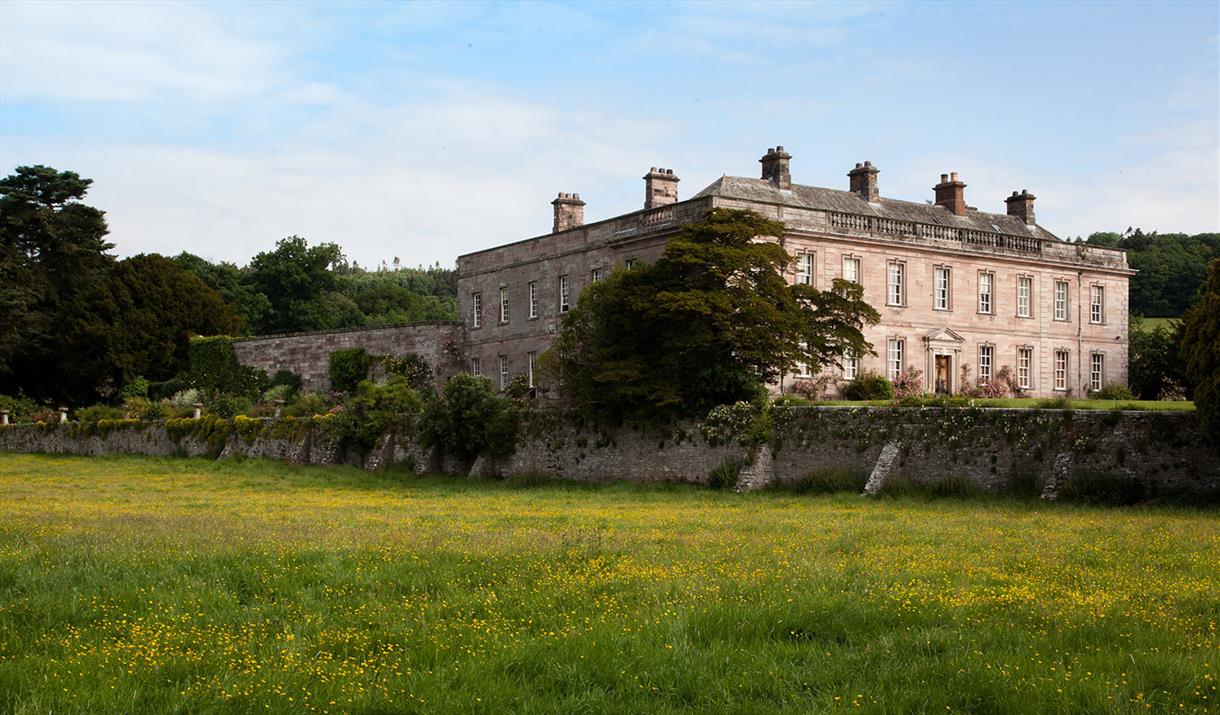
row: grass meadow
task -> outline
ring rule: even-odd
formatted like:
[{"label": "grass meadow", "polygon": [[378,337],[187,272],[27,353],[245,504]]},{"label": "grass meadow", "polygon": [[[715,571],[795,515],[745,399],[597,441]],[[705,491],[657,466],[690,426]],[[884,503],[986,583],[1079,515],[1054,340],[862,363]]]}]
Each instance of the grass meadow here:
[{"label": "grass meadow", "polygon": [[369,474],[350,468],[291,468],[273,462],[36,456],[0,455],[0,713],[460,713],[877,712],[1063,713],[1215,711],[1220,663],[1220,520],[1215,512],[1150,508],[1118,510],[1002,501],[724,493],[684,486],[534,484]]}]

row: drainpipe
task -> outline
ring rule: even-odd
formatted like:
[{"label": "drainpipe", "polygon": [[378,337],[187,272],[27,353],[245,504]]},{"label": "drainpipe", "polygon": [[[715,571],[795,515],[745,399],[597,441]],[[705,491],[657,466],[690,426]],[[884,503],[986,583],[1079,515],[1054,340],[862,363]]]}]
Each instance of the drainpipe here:
[{"label": "drainpipe", "polygon": [[[1078,271],[1077,295],[1078,305],[1077,336],[1077,370],[1078,374],[1077,379],[1077,387],[1083,390],[1083,375],[1082,371],[1083,361],[1083,345],[1082,340],[1083,318],[1083,271]],[[1081,397],[1087,397],[1087,389]]]}]

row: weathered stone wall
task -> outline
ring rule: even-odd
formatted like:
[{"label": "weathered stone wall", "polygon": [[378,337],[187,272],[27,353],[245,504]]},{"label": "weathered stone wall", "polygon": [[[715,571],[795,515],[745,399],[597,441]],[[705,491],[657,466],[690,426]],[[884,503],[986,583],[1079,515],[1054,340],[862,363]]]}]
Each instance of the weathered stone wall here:
[{"label": "weathered stone wall", "polygon": [[[19,425],[0,428],[0,451],[87,454],[127,453],[165,456],[264,457],[309,464],[353,464],[374,470],[397,463],[419,473],[542,475],[578,480],[605,480],[706,482],[713,471],[730,460],[742,463],[744,486],[756,488],[770,481],[795,482],[813,473],[831,470],[874,476],[874,489],[895,478],[928,483],[951,479],[968,481],[984,489],[1053,497],[1095,475],[1141,483],[1146,494],[1206,494],[1213,503],[1220,497],[1220,453],[1204,439],[1195,413],[981,409],[800,407],[774,409],[772,442],[752,449],[691,424],[661,431],[589,430],[560,413],[535,414],[527,418],[514,455],[496,464],[481,460],[472,465],[444,459],[408,439],[384,438],[370,453],[358,454],[338,443],[323,425],[309,420],[213,420],[210,426],[194,429],[190,420],[140,424],[89,433],[75,425]],[[886,467],[873,472],[884,452]]]},{"label": "weathered stone wall", "polygon": [[270,375],[281,369],[287,369],[302,376],[302,388],[309,391],[324,391],[329,389],[329,356],[335,350],[360,347],[375,355],[392,355],[398,357],[415,354],[427,361],[441,385],[449,377],[465,369],[462,354],[464,334],[462,324],[455,322],[422,322],[418,323],[363,328],[286,334],[239,339],[234,341],[236,356],[241,364],[262,369]]}]

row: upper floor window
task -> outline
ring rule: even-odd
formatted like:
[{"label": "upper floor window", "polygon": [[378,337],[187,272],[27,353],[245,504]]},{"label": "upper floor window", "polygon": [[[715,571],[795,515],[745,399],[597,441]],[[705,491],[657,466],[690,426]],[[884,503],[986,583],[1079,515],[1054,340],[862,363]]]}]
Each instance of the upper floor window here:
[{"label": "upper floor window", "polygon": [[905,263],[898,261],[892,261],[888,264],[887,273],[887,305],[897,306],[901,306],[905,305]]},{"label": "upper floor window", "polygon": [[1104,384],[1105,372],[1105,355],[1102,353],[1091,353],[1090,385],[1090,389],[1094,391],[1102,389]]},{"label": "upper floor window", "polygon": [[478,328],[481,326],[482,304],[482,297],[481,292],[474,292],[472,295],[472,304],[471,323],[473,328]]},{"label": "upper floor window", "polygon": [[1054,319],[1058,321],[1069,321],[1069,285],[1067,281],[1062,281],[1056,280],[1054,286]]},{"label": "upper floor window", "polygon": [[978,313],[990,314],[993,312],[994,304],[993,300],[994,274],[987,272],[980,272],[978,282]]},{"label": "upper floor window", "polygon": [[1090,287],[1090,322],[1096,324],[1104,323],[1104,294],[1105,290],[1103,285],[1094,285]]},{"label": "upper floor window", "polygon": [[951,271],[950,267],[938,266],[934,268],[934,295],[933,308],[939,310],[949,310],[951,297]]},{"label": "upper floor window", "polygon": [[1054,390],[1063,391],[1067,391],[1068,377],[1068,351],[1064,350],[1056,350],[1054,357]]},{"label": "upper floor window", "polygon": [[806,252],[796,255],[796,283],[800,285],[812,285],[813,281],[814,261],[814,254]]},{"label": "upper floor window", "polygon": [[508,287],[501,287],[499,292],[500,298],[500,323],[509,323],[509,308]]},{"label": "upper floor window", "polygon": [[596,268],[591,271],[591,282],[597,282],[603,279],[604,275],[604,268]]},{"label": "upper floor window", "polygon": [[1033,349],[1030,347],[1020,347],[1017,351],[1017,386],[1023,389],[1029,389],[1032,387],[1031,374]]},{"label": "upper floor window", "polygon": [[563,275],[559,277],[559,308],[560,312],[566,312],[570,310],[570,297],[571,293],[570,284],[570,279],[568,275]]},{"label": "upper floor window", "polygon": [[861,262],[859,258],[851,257],[843,257],[843,279],[851,282],[860,283],[860,274]]},{"label": "upper floor window", "polygon": [[538,286],[537,281],[532,281],[528,283],[529,293],[529,318],[538,318]]},{"label": "upper floor window", "polygon": [[1017,286],[1017,317],[1026,318],[1031,317],[1031,308],[1032,278],[1029,276],[1019,276]]},{"label": "upper floor window", "polygon": [[890,380],[895,380],[901,375],[904,358],[904,340],[900,339],[892,338],[888,340],[887,353],[887,360],[888,376]]},{"label": "upper floor window", "polygon": [[990,345],[981,345],[979,348],[979,363],[978,384],[985,385],[991,382],[993,373],[994,355],[994,346]]}]

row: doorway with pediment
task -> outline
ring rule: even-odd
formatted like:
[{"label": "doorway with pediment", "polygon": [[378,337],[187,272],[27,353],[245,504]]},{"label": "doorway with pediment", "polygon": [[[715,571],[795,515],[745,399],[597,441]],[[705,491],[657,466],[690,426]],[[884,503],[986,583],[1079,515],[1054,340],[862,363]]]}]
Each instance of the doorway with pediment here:
[{"label": "doorway with pediment", "polygon": [[926,349],[926,363],[925,376],[927,374],[926,391],[939,395],[952,395],[961,388],[956,377],[956,371],[960,369],[962,348],[965,342],[963,337],[948,327],[942,327],[929,332],[924,338]]}]

